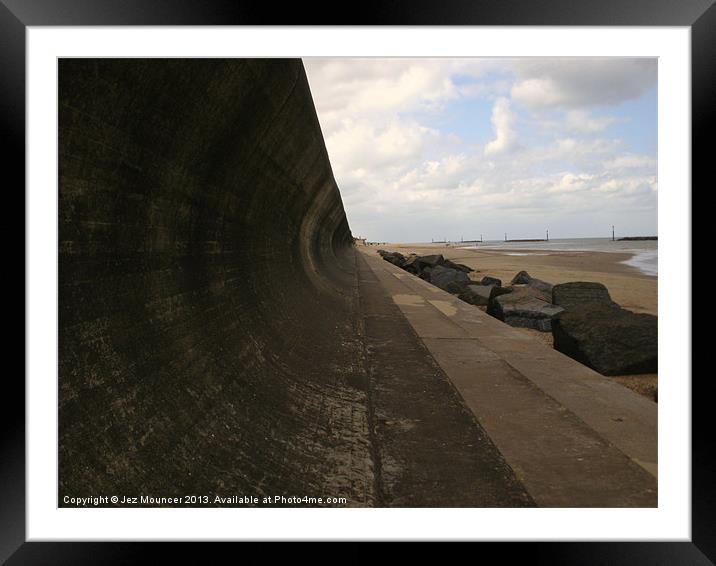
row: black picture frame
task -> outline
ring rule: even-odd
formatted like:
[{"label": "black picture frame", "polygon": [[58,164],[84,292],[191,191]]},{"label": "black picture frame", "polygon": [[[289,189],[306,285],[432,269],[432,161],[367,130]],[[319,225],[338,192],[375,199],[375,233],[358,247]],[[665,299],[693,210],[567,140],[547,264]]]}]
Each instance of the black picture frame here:
[{"label": "black picture frame", "polygon": [[[362,2],[348,15],[338,3],[329,11],[320,3],[277,6],[266,3],[237,2],[229,0],[124,0],[0,0],[0,115],[7,144],[3,156],[7,198],[24,194],[25,174],[25,36],[27,26],[140,25],[404,25],[464,25],[673,26],[690,26],[692,46],[692,184],[705,183],[707,166],[712,159],[707,153],[706,137],[713,123],[712,89],[716,84],[716,10],[712,0],[612,0],[589,1],[561,0],[471,0]],[[507,562],[520,558],[539,563],[570,564],[710,564],[716,562],[714,462],[710,449],[709,400],[704,382],[692,381],[692,542],[484,543],[479,552],[495,554]],[[5,402],[0,414],[2,437],[0,462],[0,560],[10,564],[131,564],[151,559],[156,552],[161,552],[166,562],[169,553],[179,551],[184,559],[212,562],[208,545],[180,545],[128,543],[25,542],[25,429],[24,384],[16,373],[6,371],[3,388]],[[373,551],[362,545],[349,555],[356,561],[368,558]],[[13,216],[24,217],[15,209]],[[24,197],[18,204],[24,210]]]}]

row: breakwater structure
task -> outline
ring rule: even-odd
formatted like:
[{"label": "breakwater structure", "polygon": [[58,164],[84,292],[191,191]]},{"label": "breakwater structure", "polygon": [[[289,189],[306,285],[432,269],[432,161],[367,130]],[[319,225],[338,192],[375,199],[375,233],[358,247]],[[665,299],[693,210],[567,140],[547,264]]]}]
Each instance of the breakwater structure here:
[{"label": "breakwater structure", "polygon": [[540,238],[516,239],[509,239],[507,233],[504,234],[504,242],[509,243],[520,243],[543,242],[549,242],[549,232],[547,229],[546,233],[546,237],[544,239]]},{"label": "breakwater structure", "polygon": [[560,506],[656,506],[656,405],[478,311],[381,260],[374,248],[354,243],[330,164],[301,60],[272,59],[60,59],[59,71],[59,503],[90,493],[161,499],[197,494],[213,505],[239,494],[259,500],[264,496],[306,497],[340,500],[341,506],[486,507]]}]

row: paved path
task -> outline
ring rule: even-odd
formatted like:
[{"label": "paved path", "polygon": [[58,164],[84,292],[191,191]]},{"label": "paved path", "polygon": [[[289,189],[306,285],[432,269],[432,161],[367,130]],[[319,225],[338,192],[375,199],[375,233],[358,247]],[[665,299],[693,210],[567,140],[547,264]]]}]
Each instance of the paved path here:
[{"label": "paved path", "polygon": [[368,406],[369,418],[373,425],[371,442],[375,477],[374,506],[452,507],[513,507],[534,506],[534,502],[438,365],[381,282],[362,254],[356,254],[359,303],[360,334],[364,344],[364,363],[368,379]]},{"label": "paved path", "polygon": [[[365,263],[381,288],[372,295],[387,295],[444,373],[536,503],[541,506],[590,507],[657,506],[657,404],[603,377],[569,358],[412,275],[384,261],[371,248],[359,248],[359,263]],[[414,398],[404,398],[406,408]],[[360,277],[369,279],[364,268]]]}]

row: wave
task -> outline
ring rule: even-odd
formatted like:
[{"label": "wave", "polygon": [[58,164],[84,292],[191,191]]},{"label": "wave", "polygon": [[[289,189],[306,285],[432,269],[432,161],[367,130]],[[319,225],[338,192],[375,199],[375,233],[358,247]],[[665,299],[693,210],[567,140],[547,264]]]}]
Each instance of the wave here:
[{"label": "wave", "polygon": [[642,273],[653,276],[658,276],[658,254],[656,250],[649,250],[643,251],[637,253],[627,260],[623,261],[622,263],[639,269]]}]

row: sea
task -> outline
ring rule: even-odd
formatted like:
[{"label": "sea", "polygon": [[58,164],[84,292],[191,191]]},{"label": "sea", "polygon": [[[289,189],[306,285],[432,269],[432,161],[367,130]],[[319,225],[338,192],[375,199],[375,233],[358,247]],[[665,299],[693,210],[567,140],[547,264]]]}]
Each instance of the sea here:
[{"label": "sea", "polygon": [[455,242],[453,245],[468,249],[500,250],[507,255],[547,255],[552,251],[582,251],[624,253],[632,254],[630,258],[622,262],[638,269],[645,274],[658,277],[658,241],[654,240],[634,241],[613,241],[609,238],[577,238],[573,239],[552,239],[548,241],[526,242],[485,241],[474,244]]}]

